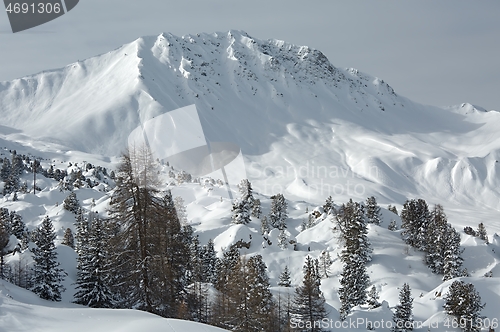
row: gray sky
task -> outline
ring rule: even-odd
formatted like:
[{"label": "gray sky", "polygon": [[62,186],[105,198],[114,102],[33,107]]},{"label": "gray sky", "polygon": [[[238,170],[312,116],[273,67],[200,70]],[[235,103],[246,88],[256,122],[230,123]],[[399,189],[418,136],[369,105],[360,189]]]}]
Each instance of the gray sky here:
[{"label": "gray sky", "polygon": [[500,1],[431,0],[407,1],[395,0],[373,1],[292,0],[242,1],[211,0],[181,1],[155,0],[80,0],[79,5],[62,17],[41,26],[15,34],[11,32],[6,13],[0,11],[0,81],[10,80],[47,69],[62,67],[70,63],[112,50],[141,36],[170,32],[177,35],[202,32],[226,31],[230,29],[244,30],[253,37],[261,39],[275,38],[321,50],[337,68],[352,67],[385,80],[400,94],[421,103],[439,106],[453,105],[465,102],[500,111]]}]

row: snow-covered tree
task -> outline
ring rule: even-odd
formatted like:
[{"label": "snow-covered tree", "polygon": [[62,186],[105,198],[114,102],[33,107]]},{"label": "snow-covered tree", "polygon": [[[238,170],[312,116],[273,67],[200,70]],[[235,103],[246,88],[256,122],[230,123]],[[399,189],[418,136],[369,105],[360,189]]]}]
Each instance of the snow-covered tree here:
[{"label": "snow-covered tree", "polygon": [[285,229],[281,229],[279,232],[278,239],[278,246],[282,249],[286,249],[288,246],[288,235]]},{"label": "snow-covered tree", "polygon": [[363,212],[363,207],[358,203],[354,203],[351,199],[347,204],[343,204],[337,216],[337,220],[338,226],[341,230],[342,240],[345,246],[340,255],[341,260],[343,264],[343,270],[341,274],[339,296],[341,302],[340,317],[343,321],[354,306],[364,304],[367,296],[366,290],[369,283],[369,277],[366,271],[366,264],[371,258],[371,248],[367,236],[367,227]]},{"label": "snow-covered tree", "polygon": [[320,326],[316,326],[314,322],[320,321],[328,316],[325,307],[325,299],[320,289],[321,281],[318,271],[317,260],[313,260],[311,256],[307,256],[303,269],[304,276],[301,285],[296,288],[293,300],[293,307],[292,314],[297,322],[301,322],[304,326],[307,324],[312,326],[306,330],[308,331],[315,332],[324,330]]},{"label": "snow-covered tree", "polygon": [[270,225],[269,227],[267,216],[262,216],[261,221],[261,234],[263,235],[269,233],[270,229]]},{"label": "snow-covered tree", "polygon": [[321,278],[328,278],[330,273],[330,266],[332,265],[333,261],[329,252],[330,251],[323,250],[325,251],[322,251],[320,256],[319,259],[319,271]]},{"label": "snow-covered tree", "polygon": [[443,270],[443,280],[447,280],[458,277],[460,276],[462,272],[461,268],[463,261],[461,254],[463,251],[460,247],[461,239],[460,235],[449,223],[446,228],[446,232],[444,235],[443,242],[447,244],[444,245]]},{"label": "snow-covered tree", "polygon": [[65,290],[61,283],[64,280],[65,274],[63,270],[59,268],[60,264],[57,260],[57,256],[56,247],[54,242],[56,235],[50,217],[45,217],[40,226],[36,231],[35,242],[36,247],[32,250],[34,255],[33,258],[35,263],[34,268],[34,275],[32,291],[38,295],[42,299],[54,301],[61,301],[61,292]]},{"label": "snow-covered tree", "polygon": [[402,226],[401,226],[403,230],[401,234],[406,243],[420,250],[425,251],[427,245],[426,240],[427,234],[429,231],[433,232],[429,228],[430,215],[427,203],[422,199],[414,199],[406,201],[401,212]]},{"label": "snow-covered tree", "polygon": [[413,330],[413,315],[412,311],[413,305],[413,299],[411,296],[411,290],[408,284],[406,282],[401,289],[399,295],[399,303],[396,307],[396,311],[393,316],[394,327],[393,330],[395,332],[407,332]]},{"label": "snow-covered tree", "polygon": [[333,215],[336,213],[334,203],[332,196],[329,196],[326,200],[324,206],[323,204],[323,209],[325,213],[329,215]]},{"label": "snow-covered tree", "polygon": [[235,224],[247,224],[251,221],[250,214],[250,210],[248,205],[246,201],[234,199],[233,206],[231,211],[232,213],[232,223]]},{"label": "snow-covered tree", "polygon": [[365,211],[365,215],[367,219],[368,223],[370,223],[378,225],[382,222],[381,209],[378,205],[375,197],[373,196],[367,198],[366,202]]},{"label": "snow-covered tree", "polygon": [[285,199],[282,194],[279,193],[271,197],[272,201],[271,204],[271,208],[268,219],[271,226],[280,230],[287,228],[286,221],[288,217],[287,210],[287,204]]},{"label": "snow-covered tree", "polygon": [[398,215],[398,212],[396,206],[393,206],[389,204],[388,206],[388,210],[392,212],[397,215]]},{"label": "snow-covered tree", "polygon": [[207,245],[203,246],[201,251],[202,269],[203,273],[202,274],[204,282],[209,282],[215,284],[217,277],[217,260],[216,252],[214,248],[214,243],[212,239],[209,239]]},{"label": "snow-covered tree", "polygon": [[80,234],[81,237],[87,237],[83,242],[87,244],[79,250],[77,261],[77,279],[75,283],[77,291],[74,296],[74,302],[80,304],[95,308],[109,308],[113,307],[114,301],[110,288],[109,259],[107,249],[108,238],[103,220],[96,215],[92,215],[91,225],[89,230],[84,230],[84,234]]},{"label": "snow-covered tree", "polygon": [[6,277],[5,272],[5,264],[4,257],[7,253],[7,248],[9,241],[10,235],[9,237],[8,225],[6,224],[6,220],[2,218],[1,220],[0,218],[0,279],[4,279]]},{"label": "snow-covered tree", "polygon": [[388,230],[392,231],[396,231],[397,229],[397,224],[395,220],[394,219],[392,220],[391,221],[388,226]]},{"label": "snow-covered tree", "polygon": [[64,235],[63,240],[61,243],[61,244],[66,245],[74,249],[75,245],[74,244],[74,237],[72,232],[70,228],[66,228]]},{"label": "snow-covered tree", "polygon": [[278,286],[285,287],[291,287],[291,279],[290,272],[288,266],[285,266],[284,270],[283,271],[280,275],[279,279]]},{"label": "snow-covered tree", "polygon": [[381,306],[381,305],[378,300],[379,300],[380,296],[374,284],[367,294],[367,302],[371,309],[372,308],[376,308]]},{"label": "snow-covered tree", "polygon": [[260,199],[254,199],[252,209],[252,216],[260,219],[261,215],[262,214],[261,203]]},{"label": "snow-covered tree", "polygon": [[187,225],[188,223],[188,219],[186,207],[184,204],[184,199],[180,196],[175,196],[174,201],[175,209],[181,225]]},{"label": "snow-covered tree", "polygon": [[480,331],[482,326],[479,324],[480,312],[486,304],[482,304],[480,295],[479,294],[472,283],[466,283],[460,280],[456,280],[450,285],[448,293],[444,297],[445,300],[444,309],[448,315],[453,316],[453,318],[456,322],[458,326],[463,326],[463,330],[469,332]]},{"label": "snow-covered tree", "polygon": [[476,233],[479,238],[483,240],[488,244],[489,243],[486,229],[483,223],[479,223],[478,228]]},{"label": "snow-covered tree", "polygon": [[63,204],[63,208],[66,209],[66,210],[76,214],[78,211],[79,206],[80,208],[80,204],[75,193],[73,192],[71,192],[64,200]]}]

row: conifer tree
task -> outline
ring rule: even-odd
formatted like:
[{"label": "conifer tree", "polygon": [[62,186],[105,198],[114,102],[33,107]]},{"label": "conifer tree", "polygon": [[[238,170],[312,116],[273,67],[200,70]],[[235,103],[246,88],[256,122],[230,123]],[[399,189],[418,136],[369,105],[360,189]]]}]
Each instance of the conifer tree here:
[{"label": "conifer tree", "polygon": [[427,248],[426,238],[429,227],[430,215],[427,203],[422,199],[413,199],[406,201],[401,212],[402,225],[401,227],[403,230],[401,234],[406,243],[419,250],[425,251]]},{"label": "conifer tree", "polygon": [[261,221],[261,234],[263,235],[269,233],[270,229],[268,222],[267,216],[262,216]]},{"label": "conifer tree", "polygon": [[75,193],[73,192],[71,192],[64,200],[63,204],[63,208],[66,209],[66,210],[76,214],[78,211],[79,206],[80,208],[80,204]]},{"label": "conifer tree", "polygon": [[74,302],[80,304],[95,308],[112,308],[114,304],[113,296],[110,289],[110,282],[109,259],[107,251],[107,244],[109,239],[106,233],[106,228],[102,219],[97,216],[97,214],[91,214],[92,220],[89,229],[82,229],[84,233],[80,234],[86,246],[82,246],[78,253],[77,263],[77,269],[76,292],[74,296]]},{"label": "conifer tree", "polygon": [[366,290],[369,283],[369,277],[366,271],[366,264],[371,258],[371,248],[367,236],[367,228],[365,219],[363,213],[363,207],[358,203],[354,203],[351,199],[347,204],[343,204],[337,216],[338,225],[341,231],[342,239],[345,246],[340,255],[341,260],[343,264],[343,269],[340,282],[339,297],[341,301],[340,316],[343,321],[354,306],[364,304],[367,296]]},{"label": "conifer tree", "polygon": [[373,196],[367,198],[366,202],[365,213],[368,223],[370,223],[378,225],[382,222],[381,209],[378,205],[375,197]]},{"label": "conifer tree", "polygon": [[478,228],[476,233],[479,238],[483,240],[488,244],[489,243],[486,229],[483,223],[479,223]]},{"label": "conifer tree", "polygon": [[391,221],[388,226],[388,230],[392,231],[396,231],[397,229],[397,224],[395,220],[391,220]]},{"label": "conifer tree", "polygon": [[463,261],[461,254],[463,251],[460,247],[461,239],[460,235],[449,223],[446,228],[446,232],[443,239],[445,246],[444,244],[443,271],[443,280],[447,280],[458,277],[462,274],[461,268]]},{"label": "conifer tree", "polygon": [[217,258],[216,253],[214,247],[214,243],[212,239],[209,239],[207,245],[203,246],[201,253],[202,267],[202,272],[203,282],[207,282],[215,284],[217,277]]},{"label": "conifer tree", "polygon": [[271,204],[271,208],[268,219],[269,223],[275,228],[277,228],[280,230],[287,228],[286,221],[288,217],[287,210],[287,204],[285,199],[282,194],[279,193],[271,197],[272,201]]},{"label": "conifer tree", "polygon": [[325,307],[325,299],[320,289],[321,281],[318,271],[318,263],[309,256],[307,256],[303,269],[304,276],[301,285],[296,288],[295,295],[293,302],[293,317],[304,326],[309,326],[306,330],[311,332],[324,331],[320,327],[316,326],[314,322],[320,321],[328,316]]},{"label": "conifer tree", "polygon": [[367,294],[367,298],[368,298],[367,302],[371,309],[372,308],[376,308],[381,306],[381,305],[378,300],[379,300],[380,296],[374,284]]},{"label": "conifer tree", "polygon": [[7,253],[7,247],[10,239],[9,238],[8,226],[5,221],[5,219],[0,219],[0,279],[4,279],[6,277],[5,272],[5,264],[4,257]]},{"label": "conifer tree", "polygon": [[253,203],[252,212],[252,216],[260,219],[262,212],[261,206],[261,202],[260,199],[254,199]]},{"label": "conifer tree", "polygon": [[287,249],[288,245],[288,237],[287,233],[285,229],[281,229],[279,232],[278,239],[278,246],[282,249]]},{"label": "conifer tree", "polygon": [[291,285],[290,272],[288,266],[285,266],[284,270],[283,271],[280,275],[279,279],[278,286],[285,287],[291,287]]},{"label": "conifer tree", "polygon": [[250,221],[250,211],[246,202],[241,200],[240,200],[235,199],[233,203],[232,212],[232,223],[235,224],[248,224]]},{"label": "conifer tree", "polygon": [[180,196],[176,196],[174,199],[175,210],[176,210],[178,218],[182,226],[183,225],[187,225],[188,223],[188,219],[186,207],[184,204],[184,199]]},{"label": "conifer tree", "polygon": [[54,241],[56,237],[53,225],[49,217],[45,217],[40,226],[36,231],[35,242],[36,247],[32,250],[34,255],[33,258],[35,263],[34,268],[34,275],[32,291],[41,298],[46,300],[57,301],[61,301],[61,292],[65,291],[61,283],[64,279],[64,274],[63,270],[59,268],[59,264],[57,261],[57,254]]},{"label": "conifer tree", "polygon": [[444,308],[447,314],[453,317],[458,326],[463,326],[463,331],[472,332],[480,331],[482,326],[479,325],[480,312],[484,307],[486,305],[481,303],[481,298],[479,294],[472,283],[467,283],[457,280],[450,285],[448,293],[444,297],[445,301]]},{"label": "conifer tree", "polygon": [[427,243],[426,248],[426,263],[432,271],[433,273],[444,274],[444,262],[445,252],[448,246],[448,233],[451,229],[447,223],[447,219],[442,206],[438,204],[433,208],[427,230],[425,233],[426,237],[425,242]]},{"label": "conifer tree", "polygon": [[329,196],[326,200],[324,206],[323,204],[323,209],[325,213],[329,215],[333,215],[336,213],[334,203],[332,196]]},{"label": "conifer tree", "polygon": [[11,163],[9,159],[8,158],[4,158],[3,160],[2,167],[0,173],[0,179],[5,182],[7,182],[7,180],[11,172]]},{"label": "conifer tree", "polygon": [[413,315],[412,311],[413,303],[413,299],[411,296],[411,291],[409,286],[406,282],[401,289],[399,295],[399,303],[396,308],[396,311],[393,316],[394,327],[393,330],[395,332],[407,332],[413,330]]},{"label": "conifer tree", "polygon": [[396,206],[393,206],[389,204],[388,206],[388,210],[392,212],[397,215],[398,215],[398,212]]},{"label": "conifer tree", "polygon": [[325,251],[322,251],[320,256],[319,259],[319,271],[321,278],[328,278],[330,273],[330,266],[332,265],[333,261],[328,251],[324,250]]},{"label": "conifer tree", "polygon": [[74,244],[74,237],[72,232],[70,228],[66,228],[64,235],[63,240],[61,243],[61,244],[66,245],[74,249],[75,245]]}]

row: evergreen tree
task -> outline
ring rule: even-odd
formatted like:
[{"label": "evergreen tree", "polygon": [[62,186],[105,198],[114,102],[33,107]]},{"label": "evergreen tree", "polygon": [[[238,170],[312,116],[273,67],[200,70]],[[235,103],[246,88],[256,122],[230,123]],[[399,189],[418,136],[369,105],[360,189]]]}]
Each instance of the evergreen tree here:
[{"label": "evergreen tree", "polygon": [[285,287],[291,287],[290,271],[289,270],[288,266],[285,266],[285,268],[281,274],[280,275],[279,279],[278,286]]},{"label": "evergreen tree", "polygon": [[260,219],[262,212],[261,206],[261,202],[260,199],[254,199],[253,203],[252,212],[252,216],[253,216]]},{"label": "evergreen tree", "polygon": [[307,256],[303,269],[304,276],[301,285],[296,288],[295,295],[293,302],[293,317],[299,322],[308,328],[305,331],[315,332],[324,330],[317,326],[313,323],[319,321],[320,321],[328,316],[325,307],[325,299],[320,289],[321,279],[318,272],[317,261],[313,260],[310,256]]},{"label": "evergreen tree", "polygon": [[174,200],[175,209],[177,213],[178,218],[181,224],[182,225],[186,225],[188,224],[188,220],[186,206],[184,205],[184,201],[182,197],[180,196],[176,196]]},{"label": "evergreen tree", "polygon": [[20,240],[22,244],[22,248],[24,249],[26,248],[28,243],[29,243],[29,233],[28,229],[21,218],[23,217],[14,211],[11,212],[10,213],[10,233],[15,236],[18,240]]},{"label": "evergreen tree", "polygon": [[288,235],[285,229],[281,229],[278,236],[278,246],[282,249],[286,249],[288,246]]},{"label": "evergreen tree", "polygon": [[371,309],[372,308],[376,308],[381,306],[381,305],[378,300],[379,300],[380,296],[374,284],[368,293],[367,296],[368,299],[367,302]]},{"label": "evergreen tree", "polygon": [[268,219],[271,226],[280,230],[287,228],[286,221],[288,217],[287,210],[287,204],[285,199],[282,194],[279,193],[271,197],[272,201],[271,204],[271,208]]},{"label": "evergreen tree", "polygon": [[432,211],[431,216],[426,233],[426,237],[425,242],[427,243],[426,248],[426,263],[432,271],[433,273],[444,274],[444,262],[445,252],[448,247],[448,241],[449,237],[448,234],[451,229],[447,222],[447,218],[445,214],[442,206],[437,204]]},{"label": "evergreen tree", "polygon": [[217,260],[216,252],[214,248],[214,243],[212,239],[209,239],[207,245],[203,246],[201,253],[202,267],[202,272],[203,282],[207,282],[215,284],[217,277]]},{"label": "evergreen tree", "polygon": [[77,270],[76,291],[73,302],[95,308],[112,308],[114,304],[113,297],[110,288],[109,258],[107,252],[108,235],[107,237],[104,221],[95,214],[93,214],[91,224],[89,229],[82,228],[83,234],[79,234],[85,244],[79,251],[77,261]]},{"label": "evergreen tree", "polygon": [[234,200],[232,210],[232,223],[235,224],[248,224],[250,221],[250,211],[246,202],[241,200]]},{"label": "evergreen tree", "polygon": [[430,215],[427,203],[422,199],[417,200],[413,199],[406,201],[401,212],[402,226],[403,231],[401,233],[406,243],[420,250],[425,251],[427,248],[426,237],[429,230]]},{"label": "evergreen tree", "polygon": [[388,210],[394,213],[394,214],[398,215],[398,212],[396,207],[391,205],[388,205]]},{"label": "evergreen tree", "polygon": [[375,196],[370,196],[372,197],[367,198],[366,203],[366,213],[365,213],[368,223],[377,224],[375,225],[380,225],[382,216],[381,215],[381,209],[378,205]]},{"label": "evergreen tree", "polygon": [[484,307],[486,305],[481,303],[481,298],[479,294],[476,290],[473,284],[458,280],[451,283],[448,293],[444,296],[445,301],[444,308],[448,315],[453,316],[459,326],[463,326],[464,331],[480,331],[481,327],[478,323],[478,319],[481,318],[480,312]]},{"label": "evergreen tree", "polygon": [[325,250],[321,252],[321,254],[319,258],[319,271],[321,278],[328,278],[330,273],[330,266],[332,265],[333,261],[331,257],[329,252]]},{"label": "evergreen tree", "polygon": [[6,277],[5,270],[5,264],[4,257],[7,253],[7,247],[9,242],[9,238],[8,225],[6,224],[6,220],[2,218],[1,220],[0,218],[0,279],[4,279]]},{"label": "evergreen tree", "polygon": [[359,203],[355,203],[351,200],[346,204],[342,205],[337,218],[338,225],[341,231],[342,236],[342,240],[345,246],[340,255],[341,260],[343,264],[343,269],[340,282],[339,297],[341,301],[340,317],[343,321],[350,312],[351,308],[365,303],[367,295],[366,290],[369,283],[369,277],[366,271],[366,264],[371,258],[371,248],[367,236],[367,228],[365,219],[363,213],[363,208]]},{"label": "evergreen tree", "polygon": [[461,254],[463,251],[460,247],[461,239],[460,234],[448,223],[446,230],[445,236],[443,240],[445,244],[444,246],[443,269],[443,280],[447,280],[461,276],[461,268],[463,261]]},{"label": "evergreen tree", "polygon": [[63,204],[63,208],[66,209],[66,210],[76,214],[78,211],[79,206],[80,208],[80,204],[75,193],[73,192],[71,192],[64,200]]},{"label": "evergreen tree", "polygon": [[74,237],[72,232],[70,228],[66,228],[64,235],[63,240],[61,243],[61,244],[66,245],[74,249],[75,245],[74,244]]},{"label": "evergreen tree", "polygon": [[326,200],[324,206],[323,204],[323,209],[325,213],[329,215],[333,215],[336,213],[334,203],[332,196],[329,196]]},{"label": "evergreen tree", "polygon": [[56,237],[53,225],[49,217],[45,217],[36,233],[35,240],[36,247],[32,250],[34,255],[33,258],[35,263],[34,268],[34,277],[33,282],[34,286],[31,290],[44,300],[61,301],[61,292],[65,290],[61,283],[64,279],[64,274],[63,270],[59,268],[59,264],[57,261],[57,254],[54,241]]},{"label": "evergreen tree", "polygon": [[483,223],[481,222],[478,226],[477,232],[476,233],[479,238],[483,240],[488,244],[489,243],[486,229]]},{"label": "evergreen tree", "polygon": [[388,230],[392,231],[396,231],[397,229],[397,224],[395,220],[391,220],[390,224],[388,226]]},{"label": "evergreen tree", "polygon": [[409,286],[406,282],[400,291],[399,296],[399,303],[396,308],[396,311],[393,316],[394,327],[393,330],[395,332],[405,332],[413,330],[413,316],[412,311],[413,303],[413,299],[411,296],[411,291]]},{"label": "evergreen tree", "polygon": [[269,233],[270,229],[268,222],[268,220],[266,216],[262,216],[261,221],[261,234],[263,235]]},{"label": "evergreen tree", "polygon": [[11,163],[9,159],[8,158],[4,158],[3,160],[2,167],[0,173],[0,177],[2,181],[7,182],[8,177],[10,176],[11,170]]}]

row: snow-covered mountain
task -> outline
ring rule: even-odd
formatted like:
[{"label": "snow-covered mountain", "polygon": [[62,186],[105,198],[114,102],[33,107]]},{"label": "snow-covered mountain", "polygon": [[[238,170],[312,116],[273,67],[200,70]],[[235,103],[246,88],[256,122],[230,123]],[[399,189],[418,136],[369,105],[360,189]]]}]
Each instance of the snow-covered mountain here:
[{"label": "snow-covered mountain", "polygon": [[[231,201],[222,198],[224,189],[213,185],[183,184],[172,189],[174,194],[184,197],[189,217],[203,244],[212,238],[219,251],[240,239],[254,239],[246,254],[260,253],[264,256],[273,287],[285,265],[291,266],[293,284],[299,284],[305,254],[318,255],[324,249],[339,253],[341,247],[331,229],[332,221],[326,220],[300,233],[300,225],[310,211],[331,195],[338,204],[352,198],[359,201],[373,195],[383,207],[392,203],[399,211],[406,198],[422,197],[431,204],[442,203],[450,221],[458,230],[484,222],[493,242],[489,245],[461,232],[465,263],[484,300],[489,303],[483,313],[493,319],[500,294],[497,280],[500,241],[493,234],[500,231],[498,220],[500,205],[500,113],[465,103],[448,109],[422,105],[400,96],[384,81],[352,69],[340,69],[333,66],[320,51],[275,40],[258,40],[241,31],[230,31],[226,33],[202,34],[179,37],[169,34],[140,38],[111,52],[58,69],[0,84],[0,146],[45,158],[41,166],[67,167],[67,162],[78,163],[87,162],[113,168],[117,157],[126,147],[130,133],[148,121],[181,107],[195,103],[206,140],[210,142],[230,142],[240,147],[246,166],[246,173],[263,204],[264,214],[269,212],[269,196],[281,192],[289,200],[290,237],[297,239],[298,252],[264,245],[257,239],[260,233],[257,219],[247,226],[230,224]],[[387,305],[371,312],[355,311],[354,317],[392,319],[390,308],[397,304],[398,288],[406,280],[414,290],[416,319],[429,322],[433,319],[443,319],[442,298],[436,298],[437,293],[445,292],[449,284],[423,266],[421,253],[406,250],[399,233],[386,230],[393,214],[385,209],[383,225],[370,227],[369,235],[374,247],[374,257],[368,268],[372,283],[376,285]],[[44,215],[52,217],[60,239],[66,227],[71,227],[75,217],[58,205],[66,197],[52,180],[39,178],[40,194],[21,194],[17,203],[4,196],[0,205],[19,212],[31,228],[40,223]],[[332,276],[321,284],[332,318],[337,318],[340,264],[337,260],[332,269]],[[88,208],[93,197],[100,212],[105,213],[108,200],[105,186],[75,190],[83,205]],[[74,269],[73,256],[60,248],[67,270]],[[0,306],[15,307],[1,292]],[[70,302],[72,294],[68,291],[62,300]],[[494,278],[482,278],[488,271],[493,271]],[[74,275],[69,275],[67,285],[70,290]],[[277,234],[271,233],[271,241],[276,242]]]}]

